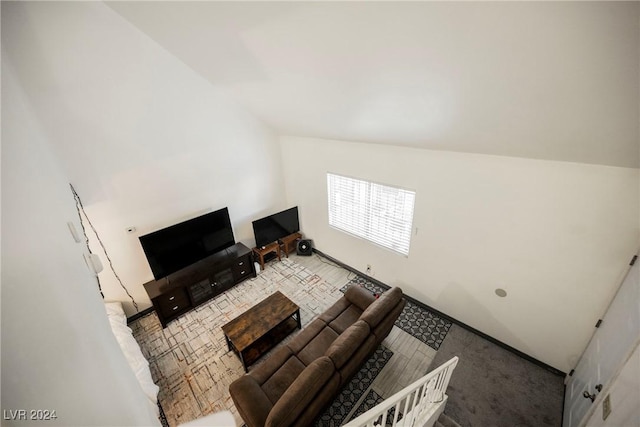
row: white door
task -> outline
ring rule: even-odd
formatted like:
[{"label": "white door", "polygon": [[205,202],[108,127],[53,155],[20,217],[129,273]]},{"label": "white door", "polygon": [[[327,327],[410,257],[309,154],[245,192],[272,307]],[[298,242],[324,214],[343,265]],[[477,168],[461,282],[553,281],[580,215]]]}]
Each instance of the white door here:
[{"label": "white door", "polygon": [[566,388],[563,427],[578,427],[586,420],[585,416],[590,414],[590,410],[600,404],[599,391],[607,387],[612,378],[621,367],[634,348],[640,334],[640,259],[630,269],[615,297],[603,318],[600,326],[596,331],[568,382]]},{"label": "white door", "polygon": [[609,395],[610,405],[611,411],[605,420],[602,405],[588,418],[587,427],[640,427],[640,347],[638,345],[631,357],[625,364],[617,379],[614,379],[610,390],[603,390],[603,394]]}]

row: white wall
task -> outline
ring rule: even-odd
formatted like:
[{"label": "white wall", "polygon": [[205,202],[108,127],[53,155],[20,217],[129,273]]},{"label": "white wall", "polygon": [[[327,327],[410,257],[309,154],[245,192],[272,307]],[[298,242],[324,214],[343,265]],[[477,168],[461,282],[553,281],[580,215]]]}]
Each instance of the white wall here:
[{"label": "white wall", "polygon": [[[69,426],[114,425],[158,425],[157,419],[148,409],[147,401],[110,329],[95,280],[89,274],[83,262],[83,245],[75,243],[67,227],[69,220],[79,226],[68,183],[20,86],[5,54],[3,33],[2,76],[2,247],[1,352],[3,425],[60,425]],[[12,421],[8,411],[20,409],[56,410],[57,418],[53,421]]]},{"label": "white wall", "polygon": [[[272,132],[228,97],[225,91],[213,85],[101,2],[27,2],[4,6],[3,43],[14,60],[22,83],[70,181],[80,194],[88,213],[107,249],[116,271],[142,309],[151,305],[142,286],[152,275],[138,240],[138,236],[203,213],[228,206],[237,240],[253,246],[252,220],[285,208],[279,148]],[[132,305],[110,270],[106,259],[92,238],[92,246],[107,268],[100,275],[106,298],[124,301],[128,315],[133,313]],[[132,226],[137,228],[136,234],[127,234],[125,230]]]},{"label": "white wall", "polygon": [[[566,373],[573,368],[592,333],[595,322],[604,311],[623,277],[626,265],[639,246],[639,175],[637,169],[427,150],[284,136],[281,140],[288,203],[300,205],[301,229],[321,250],[363,272],[370,263],[375,277],[388,284],[401,286],[407,294]],[[418,233],[413,236],[409,257],[403,257],[330,228],[327,219],[326,172],[337,173],[417,190],[414,224]],[[504,288],[509,296],[500,299],[493,293],[496,288]]]}]

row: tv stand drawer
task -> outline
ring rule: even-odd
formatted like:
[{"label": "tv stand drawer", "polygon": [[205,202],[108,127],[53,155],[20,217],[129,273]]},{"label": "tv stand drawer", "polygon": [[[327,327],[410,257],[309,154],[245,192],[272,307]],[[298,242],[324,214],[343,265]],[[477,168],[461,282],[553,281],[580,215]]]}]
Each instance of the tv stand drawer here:
[{"label": "tv stand drawer", "polygon": [[166,293],[157,298],[157,307],[162,311],[165,316],[169,316],[177,312],[179,312],[190,305],[189,299],[184,289],[183,288],[179,288],[173,290]]},{"label": "tv stand drawer", "polygon": [[250,254],[245,256],[237,259],[234,263],[232,267],[233,277],[236,282],[238,282],[249,276],[253,274],[252,258]]},{"label": "tv stand drawer", "polygon": [[174,305],[177,303],[188,303],[188,297],[185,292],[183,288],[179,288],[168,292],[162,295],[157,299],[160,306],[169,306]]},{"label": "tv stand drawer", "polygon": [[145,289],[151,300],[162,326],[166,327],[167,323],[195,307],[222,293],[236,284],[250,277],[255,277],[256,273],[253,266],[252,251],[241,243],[236,243],[234,246],[218,253],[214,254],[202,261],[187,267],[171,275],[170,279],[166,278],[151,281],[144,284]]}]

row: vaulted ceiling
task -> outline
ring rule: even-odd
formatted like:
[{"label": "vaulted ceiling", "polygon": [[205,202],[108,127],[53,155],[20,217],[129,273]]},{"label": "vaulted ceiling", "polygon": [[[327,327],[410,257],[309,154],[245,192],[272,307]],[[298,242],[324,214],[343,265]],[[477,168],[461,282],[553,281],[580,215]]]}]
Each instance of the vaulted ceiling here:
[{"label": "vaulted ceiling", "polygon": [[[118,1],[105,3],[115,16],[127,22],[222,93],[227,94],[280,134],[397,145],[434,149],[640,168],[640,2],[316,2]],[[49,63],[41,61],[37,72],[28,60],[22,71],[37,81],[55,64],[78,63],[77,57],[62,58],[46,51],[29,53],[29,59],[46,53]],[[69,78],[53,74],[47,78],[47,94],[65,95]],[[106,41],[114,29],[87,18],[82,30],[98,31]],[[79,44],[68,25],[58,39]],[[35,16],[18,25],[39,25]],[[33,36],[29,46],[38,47],[38,40]],[[99,55],[100,45],[89,51]]]},{"label": "vaulted ceiling", "polygon": [[280,133],[307,136],[422,147],[436,149],[635,167],[639,165],[640,75],[640,4],[633,2],[305,2],[110,2],[110,7],[216,86],[227,89],[251,111]]}]

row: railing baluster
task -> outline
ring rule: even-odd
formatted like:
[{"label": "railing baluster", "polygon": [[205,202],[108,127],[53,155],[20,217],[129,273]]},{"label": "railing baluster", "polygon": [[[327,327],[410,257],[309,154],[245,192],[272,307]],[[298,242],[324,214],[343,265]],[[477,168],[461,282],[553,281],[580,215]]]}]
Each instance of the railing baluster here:
[{"label": "railing baluster", "polygon": [[412,426],[416,418],[416,408],[418,404],[419,393],[421,388],[417,388],[413,394],[413,400],[412,405],[411,416],[409,421],[409,425]]},{"label": "railing baluster", "polygon": [[381,419],[381,426],[385,427],[386,421],[390,418],[388,412],[393,408],[394,412],[392,425],[396,426],[400,417],[400,408],[404,405],[404,410],[402,414],[402,427],[412,427],[415,420],[420,419],[426,413],[427,409],[442,402],[453,371],[459,359],[455,357],[390,397],[380,404],[343,426],[344,427],[377,427],[376,422]]},{"label": "railing baluster", "polygon": [[401,402],[402,401],[398,401],[394,407],[394,416],[392,424],[392,427],[395,427],[397,423],[399,414],[399,409]]},{"label": "railing baluster", "polygon": [[407,414],[408,416],[410,400],[408,396],[405,396],[405,406],[403,414],[403,418],[405,419],[405,426],[407,425],[406,420]]}]

